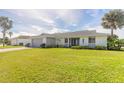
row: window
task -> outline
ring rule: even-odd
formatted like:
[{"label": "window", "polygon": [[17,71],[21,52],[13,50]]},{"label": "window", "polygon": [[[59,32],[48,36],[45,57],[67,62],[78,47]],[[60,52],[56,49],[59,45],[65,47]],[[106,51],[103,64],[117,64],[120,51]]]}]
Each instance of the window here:
[{"label": "window", "polygon": [[95,37],[89,37],[89,43],[95,43]]},{"label": "window", "polygon": [[81,38],[70,38],[69,41],[70,46],[78,46],[80,42],[79,43],[80,39]]},{"label": "window", "polygon": [[68,38],[65,38],[65,43],[68,43]]},{"label": "window", "polygon": [[84,44],[84,39],[82,39],[82,44]]}]

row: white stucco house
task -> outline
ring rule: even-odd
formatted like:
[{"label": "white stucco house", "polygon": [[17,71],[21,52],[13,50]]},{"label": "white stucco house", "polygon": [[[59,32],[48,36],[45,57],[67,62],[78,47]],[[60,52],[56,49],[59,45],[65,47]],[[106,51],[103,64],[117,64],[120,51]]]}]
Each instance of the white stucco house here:
[{"label": "white stucco house", "polygon": [[45,44],[45,46],[57,46],[55,45],[67,47],[74,46],[87,46],[91,47],[100,46],[105,46],[106,48],[107,44],[107,40],[108,34],[103,33],[99,33],[94,30],[84,30],[86,31],[82,31],[70,32],[62,33],[46,34],[42,34],[38,36],[34,36],[23,39],[24,38],[16,38],[12,39],[11,44],[13,45],[18,44],[16,45],[20,45],[20,43],[23,45],[27,44],[25,43],[30,43],[30,46],[33,47],[39,47],[43,44]]},{"label": "white stucco house", "polygon": [[[26,36],[22,35],[15,38],[12,38],[11,41],[11,45],[20,45],[24,46],[29,43],[30,44],[32,43],[31,36]],[[31,46],[32,45],[30,45],[30,46]]]}]

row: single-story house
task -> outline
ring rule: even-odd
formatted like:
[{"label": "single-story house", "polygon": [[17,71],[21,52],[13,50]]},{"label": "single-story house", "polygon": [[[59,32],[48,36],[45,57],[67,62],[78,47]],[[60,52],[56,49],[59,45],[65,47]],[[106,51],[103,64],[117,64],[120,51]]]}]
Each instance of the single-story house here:
[{"label": "single-story house", "polygon": [[[28,36],[22,35],[15,38],[12,38],[11,41],[11,45],[19,45],[24,46],[28,44],[30,44],[32,43],[31,36]],[[32,45],[30,45],[30,46],[31,46]]]},{"label": "single-story house", "polygon": [[[100,46],[107,46],[107,40],[108,34],[96,32],[95,30],[90,31],[88,30],[84,30],[86,31],[82,31],[70,32],[62,33],[46,34],[42,34],[38,36],[33,36],[29,38],[25,39],[28,41],[26,42],[24,38],[23,42],[24,41],[23,46],[25,42],[28,43],[30,43],[30,46],[35,47],[39,47],[43,44],[45,44],[45,46],[58,46],[56,45],[61,46],[67,47],[74,46],[87,46],[91,47]],[[19,42],[17,44],[22,43],[22,42],[20,42],[20,39]],[[17,40],[18,42],[18,39]],[[13,40],[12,41],[13,43]]]}]

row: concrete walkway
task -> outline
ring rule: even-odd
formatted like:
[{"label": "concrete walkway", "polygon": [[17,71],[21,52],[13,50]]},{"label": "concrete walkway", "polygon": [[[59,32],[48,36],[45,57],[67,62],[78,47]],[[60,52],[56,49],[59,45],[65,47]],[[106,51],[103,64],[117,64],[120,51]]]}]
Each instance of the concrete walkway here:
[{"label": "concrete walkway", "polygon": [[0,53],[3,52],[14,51],[27,49],[32,49],[30,48],[25,47],[22,47],[18,48],[10,48],[0,49]]}]

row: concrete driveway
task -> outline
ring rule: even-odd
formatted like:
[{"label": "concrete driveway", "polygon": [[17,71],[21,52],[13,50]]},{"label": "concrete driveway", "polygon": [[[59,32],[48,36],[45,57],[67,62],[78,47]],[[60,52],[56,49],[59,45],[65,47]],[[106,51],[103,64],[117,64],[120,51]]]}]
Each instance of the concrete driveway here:
[{"label": "concrete driveway", "polygon": [[21,50],[28,49],[32,49],[30,48],[25,47],[21,47],[19,48],[12,48],[0,49],[0,52],[4,52],[13,51]]}]

